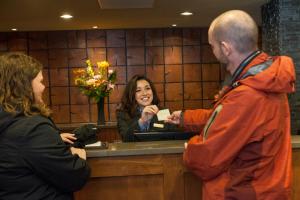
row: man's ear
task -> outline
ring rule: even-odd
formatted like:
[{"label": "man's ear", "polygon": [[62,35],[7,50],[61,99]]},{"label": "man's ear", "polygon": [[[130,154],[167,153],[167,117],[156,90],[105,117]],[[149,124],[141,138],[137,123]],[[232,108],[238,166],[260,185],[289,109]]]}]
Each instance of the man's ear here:
[{"label": "man's ear", "polygon": [[231,45],[228,43],[224,41],[222,41],[221,44],[221,48],[223,52],[223,54],[227,56],[227,57],[231,54],[232,50]]}]

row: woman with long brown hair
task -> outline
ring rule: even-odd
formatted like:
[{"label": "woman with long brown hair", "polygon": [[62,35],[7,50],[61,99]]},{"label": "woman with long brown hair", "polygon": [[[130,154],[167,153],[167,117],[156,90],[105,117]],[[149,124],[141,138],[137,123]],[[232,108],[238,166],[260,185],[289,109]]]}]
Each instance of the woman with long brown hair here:
[{"label": "woman with long brown hair", "polygon": [[[160,101],[155,88],[151,80],[146,77],[142,75],[136,75],[131,78],[126,87],[122,97],[120,107],[117,111],[117,115],[118,129],[123,141],[128,142],[137,140],[134,136],[134,132],[160,131],[171,130],[175,130],[177,126],[170,124],[166,124],[162,121],[159,122],[156,115],[160,108]],[[156,128],[155,125],[159,124]]]},{"label": "woman with long brown hair", "polygon": [[35,59],[24,54],[18,53],[8,53],[0,56],[0,163],[0,199],[21,199],[25,200],[40,199],[55,199],[66,200],[73,199],[73,192],[81,188],[86,182],[90,174],[90,170],[86,161],[86,153],[83,149],[71,148],[63,142],[60,132],[49,118],[50,111],[43,102],[42,98],[42,94],[45,88],[43,84],[42,65]]}]

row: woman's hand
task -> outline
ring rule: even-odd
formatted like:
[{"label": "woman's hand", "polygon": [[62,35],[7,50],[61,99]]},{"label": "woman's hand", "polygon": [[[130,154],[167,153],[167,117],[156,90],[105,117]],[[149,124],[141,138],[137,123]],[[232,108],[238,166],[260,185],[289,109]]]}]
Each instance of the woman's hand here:
[{"label": "woman's hand", "polygon": [[144,108],[142,112],[141,117],[142,118],[140,118],[142,122],[146,122],[152,119],[155,114],[159,111],[158,107],[155,105],[150,105],[145,107]]},{"label": "woman's hand", "polygon": [[86,151],[83,149],[78,148],[70,147],[70,149],[73,155],[77,154],[79,157],[85,160],[86,160]]},{"label": "woman's hand", "polygon": [[67,143],[71,144],[75,143],[73,141],[77,140],[77,137],[76,139],[75,134],[67,133],[61,133],[60,135],[63,141]]},{"label": "woman's hand", "polygon": [[166,123],[179,124],[180,124],[181,116],[182,111],[181,110],[179,111],[175,111],[169,116],[168,116],[167,120],[165,120]]}]

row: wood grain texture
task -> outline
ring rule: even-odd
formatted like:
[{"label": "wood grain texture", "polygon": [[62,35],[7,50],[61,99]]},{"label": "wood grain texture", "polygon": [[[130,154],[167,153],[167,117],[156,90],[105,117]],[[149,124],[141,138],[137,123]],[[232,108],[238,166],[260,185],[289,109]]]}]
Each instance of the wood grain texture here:
[{"label": "wood grain texture", "polygon": [[[171,200],[200,199],[201,193],[201,182],[186,170],[182,163],[182,154],[170,154],[166,155],[157,155],[139,156],[117,157],[95,158],[89,159],[89,163],[92,169],[92,174],[90,180],[83,189],[75,194],[75,200],[92,200],[96,199],[117,200],[125,200],[129,199],[134,200],[139,200],[143,199],[152,200]],[[192,183],[187,183],[187,181],[192,181]]]},{"label": "wood grain texture", "polygon": [[[92,169],[92,174],[90,179],[84,188],[75,194],[75,200],[96,200],[100,199],[111,200],[141,200],[145,199],[150,200],[201,200],[202,192],[200,179],[199,179],[185,168],[182,162],[182,154],[167,154],[163,155],[132,156],[118,157],[90,158],[88,161]],[[300,149],[293,149],[293,186],[292,199],[296,200],[300,199],[300,191],[299,187],[300,183]]]},{"label": "wood grain texture", "polygon": [[300,149],[293,149],[293,153],[292,157],[293,157],[292,161],[293,169],[293,187],[292,198],[293,200],[297,200],[300,199]]}]

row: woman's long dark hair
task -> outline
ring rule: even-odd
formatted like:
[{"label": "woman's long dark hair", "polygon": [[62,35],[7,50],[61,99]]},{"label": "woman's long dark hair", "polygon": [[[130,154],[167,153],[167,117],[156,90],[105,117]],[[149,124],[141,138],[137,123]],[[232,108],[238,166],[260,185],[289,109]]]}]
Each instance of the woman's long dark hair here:
[{"label": "woman's long dark hair", "polygon": [[27,116],[38,114],[49,117],[50,111],[45,104],[41,103],[37,104],[34,99],[34,95],[32,87],[32,81],[38,74],[42,69],[42,64],[35,59],[22,53],[17,53],[11,52],[0,56],[0,105],[4,111],[15,114],[20,112],[25,114]]},{"label": "woman's long dark hair", "polygon": [[116,111],[122,111],[128,113],[130,117],[133,117],[136,113],[138,106],[138,104],[135,98],[136,91],[137,87],[137,81],[142,80],[144,80],[148,82],[149,83],[152,90],[153,96],[152,104],[155,105],[159,106],[160,101],[157,94],[156,90],[151,80],[150,80],[146,77],[142,75],[134,75],[130,80],[126,86],[126,87],[121,100],[121,104],[119,109]]}]

